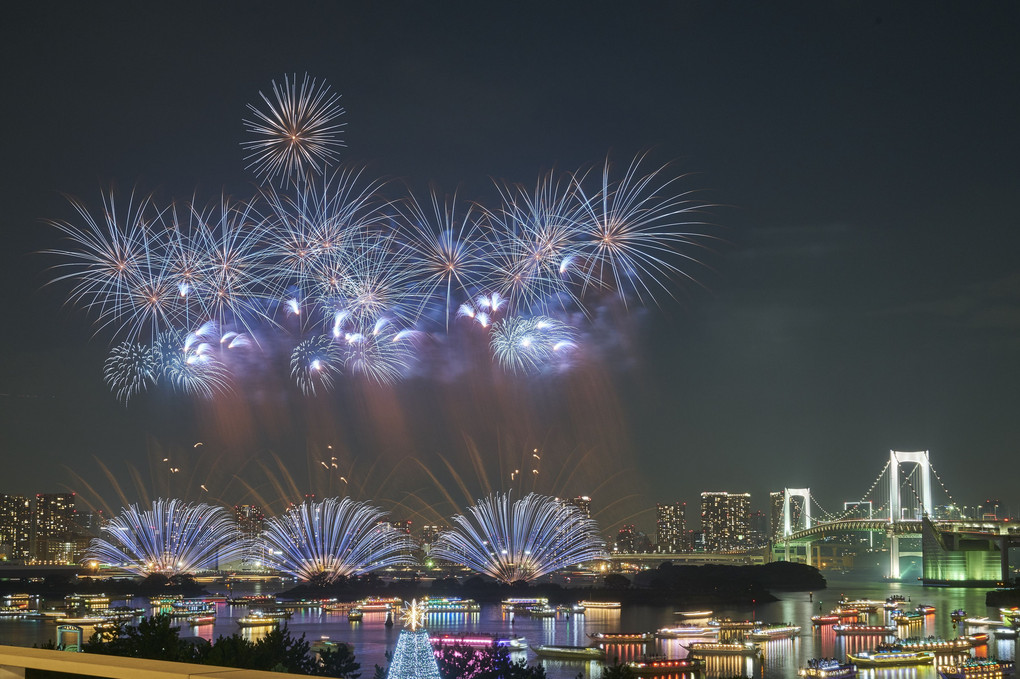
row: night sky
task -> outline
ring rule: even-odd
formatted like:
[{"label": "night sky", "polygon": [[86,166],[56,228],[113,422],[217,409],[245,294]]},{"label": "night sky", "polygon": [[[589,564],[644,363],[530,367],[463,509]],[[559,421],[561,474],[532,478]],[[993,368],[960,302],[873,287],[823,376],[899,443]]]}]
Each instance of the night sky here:
[{"label": "night sky", "polygon": [[[993,496],[1018,513],[1020,410],[1020,232],[1016,218],[1020,184],[1019,4],[1013,3],[450,3],[38,3],[7,9],[4,22],[2,277],[8,300],[0,356],[0,492],[32,493],[92,487],[113,505],[99,462],[125,487],[134,468],[151,494],[198,482],[256,488],[255,474],[289,480],[303,493],[334,489],[312,470],[326,450],[339,450],[362,495],[431,495],[430,482],[456,498],[499,486],[526,451],[542,450],[540,491],[592,495],[606,522],[632,519],[651,527],[647,508],[656,501],[696,500],[702,490],[750,491],[761,509],[770,489],[808,487],[832,509],[864,492],[888,459],[888,450],[926,450],[957,501],[968,505]],[[149,394],[124,409],[102,382],[102,363],[112,340],[84,311],[65,305],[67,286],[46,286],[56,259],[38,253],[61,243],[45,220],[73,218],[65,193],[96,207],[110,185],[180,200],[254,195],[254,177],[243,169],[244,106],[290,72],[324,79],[344,97],[346,159],[421,191],[432,182],[467,199],[494,202],[493,178],[533,185],[540,174],[648,153],[712,207],[704,215],[711,243],[688,269],[698,284],[678,280],[656,308],[606,311],[612,335],[598,357],[568,375],[511,380],[485,364],[473,374],[416,378],[386,389],[351,384],[320,400],[272,385],[212,403]],[[163,480],[156,460],[167,454],[196,470],[188,482]]]}]

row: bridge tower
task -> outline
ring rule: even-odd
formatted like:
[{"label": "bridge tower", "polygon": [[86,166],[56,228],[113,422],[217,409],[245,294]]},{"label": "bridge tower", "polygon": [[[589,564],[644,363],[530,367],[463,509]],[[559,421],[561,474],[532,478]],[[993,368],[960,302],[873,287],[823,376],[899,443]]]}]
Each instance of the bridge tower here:
[{"label": "bridge tower", "polygon": [[[794,489],[784,488],[783,495],[783,536],[788,539],[785,542],[785,550],[786,548],[785,560],[789,562],[789,537],[794,532],[791,523],[791,496],[801,497],[803,500],[802,525],[799,529],[807,529],[811,527],[810,497],[810,488]],[[811,545],[809,541],[806,551],[806,561],[807,565],[812,565]]]},{"label": "bridge tower", "polygon": [[[890,497],[889,495],[890,522],[891,526],[903,520],[902,513],[902,505],[900,493],[899,463],[912,463],[918,465],[921,469],[921,515],[920,519],[932,512],[931,470],[930,470],[929,451],[906,452],[890,450],[889,481]],[[899,533],[893,528],[890,540],[890,578],[897,580],[900,576],[900,564]]]}]

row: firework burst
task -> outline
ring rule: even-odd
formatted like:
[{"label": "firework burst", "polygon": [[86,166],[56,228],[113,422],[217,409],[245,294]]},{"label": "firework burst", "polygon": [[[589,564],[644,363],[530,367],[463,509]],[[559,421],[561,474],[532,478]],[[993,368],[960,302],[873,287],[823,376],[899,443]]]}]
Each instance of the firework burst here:
[{"label": "firework burst", "polygon": [[169,576],[185,573],[190,574],[215,569],[220,565],[240,558],[246,546],[238,537],[237,527],[227,509],[206,504],[192,504],[173,499],[157,499],[152,502],[151,508],[143,510],[136,504],[122,509],[102,530],[106,537],[92,540],[85,559],[93,559],[105,565],[119,567],[141,576],[157,573]]},{"label": "firework burst", "polygon": [[332,390],[335,377],[339,375],[342,361],[339,347],[329,335],[320,335],[303,340],[296,346],[291,355],[291,377],[306,396]]},{"label": "firework burst", "polygon": [[331,583],[339,578],[359,574],[394,565],[410,565],[414,563],[410,555],[413,544],[410,536],[391,527],[385,520],[386,512],[365,503],[352,501],[348,498],[331,498],[317,502],[306,502],[292,508],[283,515],[267,519],[262,539],[270,549],[267,561],[275,568],[305,581],[317,577]]},{"label": "firework burst", "polygon": [[159,363],[152,347],[130,342],[123,342],[112,349],[105,363],[104,370],[104,379],[119,399],[127,403],[130,397],[145,390],[156,383],[159,375]]},{"label": "firework burst", "polygon": [[507,584],[518,581],[530,581],[562,568],[582,563],[606,558],[605,546],[599,537],[597,524],[582,513],[579,509],[556,498],[531,493],[514,502],[508,493],[489,496],[468,509],[466,513],[453,518],[454,527],[443,532],[430,554],[436,557],[463,564]]},{"label": "firework burst", "polygon": [[577,335],[573,328],[558,320],[547,316],[528,317],[512,316],[493,323],[490,344],[495,359],[507,371],[520,374],[534,374],[568,357],[577,346]]},{"label": "firework burst", "polygon": [[323,173],[327,167],[338,159],[338,150],[345,145],[340,136],[346,123],[337,121],[346,111],[339,103],[340,95],[333,92],[325,82],[320,83],[306,74],[299,86],[295,75],[285,76],[283,86],[272,81],[272,99],[264,93],[259,93],[266,108],[261,109],[251,104],[247,106],[254,118],[243,120],[246,130],[254,138],[241,144],[248,153],[246,169],[251,169],[262,181],[271,182],[279,176],[281,187],[286,179],[299,180],[308,172]]}]

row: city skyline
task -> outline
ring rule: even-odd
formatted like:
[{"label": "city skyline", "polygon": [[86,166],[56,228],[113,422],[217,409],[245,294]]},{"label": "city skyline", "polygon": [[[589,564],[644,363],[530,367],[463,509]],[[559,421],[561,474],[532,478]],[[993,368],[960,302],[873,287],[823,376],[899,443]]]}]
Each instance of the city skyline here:
[{"label": "city skyline", "polygon": [[[153,497],[182,482],[151,459],[180,459],[194,490],[205,482],[219,496],[236,477],[264,489],[267,468],[305,492],[385,492],[391,502],[432,493],[451,516],[487,491],[511,487],[567,496],[619,494],[618,517],[651,530],[655,503],[692,502],[705,488],[750,493],[757,508],[776,489],[810,487],[839,504],[866,490],[891,450],[925,450],[961,505],[994,497],[1015,508],[1016,454],[1018,284],[1012,211],[1019,180],[1010,160],[1020,148],[1020,133],[1009,123],[1019,95],[1001,84],[1018,51],[1008,29],[1019,17],[1016,7],[750,7],[702,3],[642,7],[619,16],[604,4],[576,17],[568,8],[542,8],[541,27],[509,8],[313,8],[319,20],[286,28],[267,7],[235,15],[230,6],[135,12],[116,2],[89,9],[59,3],[17,9],[4,48],[26,105],[5,110],[8,201],[3,273],[13,304],[0,370],[0,448],[7,470],[0,493],[58,492],[84,481],[97,488],[108,481],[97,460],[131,486],[130,464]],[[58,285],[46,286],[56,262],[36,253],[59,246],[58,234],[40,222],[72,217],[62,191],[95,208],[111,185],[169,197],[251,196],[256,178],[244,170],[245,108],[285,73],[327,80],[347,110],[342,159],[369,164],[374,176],[402,178],[420,196],[431,181],[470,200],[492,201],[494,178],[531,185],[549,168],[570,171],[610,159],[619,164],[647,149],[708,204],[705,230],[715,239],[689,271],[697,283],[675,280],[669,297],[642,309],[598,308],[591,322],[601,343],[592,360],[562,375],[529,380],[486,370],[415,379],[387,388],[344,383],[330,396],[309,398],[280,388],[276,374],[239,396],[215,401],[149,397],[123,407],[104,385],[101,367],[109,345]],[[527,485],[512,474],[533,449],[543,457]],[[416,460],[421,487],[388,475],[405,460]],[[313,462],[328,461],[334,450],[339,470],[314,478]],[[263,47],[287,44],[287,57]]]}]

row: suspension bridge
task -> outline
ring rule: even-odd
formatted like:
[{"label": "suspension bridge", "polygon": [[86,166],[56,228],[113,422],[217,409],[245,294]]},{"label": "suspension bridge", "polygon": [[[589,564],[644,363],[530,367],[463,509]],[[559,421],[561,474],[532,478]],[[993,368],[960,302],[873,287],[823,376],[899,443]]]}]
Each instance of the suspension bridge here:
[{"label": "suspension bridge", "polygon": [[[954,506],[953,497],[931,464],[929,451],[910,452],[890,451],[890,458],[869,489],[858,501],[845,503],[842,513],[827,512],[812,495],[809,488],[785,488],[782,492],[782,526],[773,539],[773,546],[783,549],[785,560],[790,560],[791,545],[806,545],[806,563],[812,564],[811,542],[830,536],[859,532],[884,534],[888,542],[890,579],[901,578],[900,557],[922,557],[923,580],[928,584],[954,584],[1004,582],[1009,579],[1009,547],[1020,545],[1020,523],[991,518],[974,520],[937,516],[933,499],[933,480],[948,499],[947,506]],[[912,537],[914,545],[921,537],[921,551],[903,551],[900,540]],[[862,515],[866,506],[867,516]]]}]

